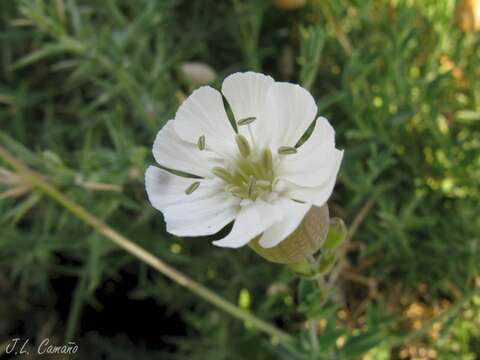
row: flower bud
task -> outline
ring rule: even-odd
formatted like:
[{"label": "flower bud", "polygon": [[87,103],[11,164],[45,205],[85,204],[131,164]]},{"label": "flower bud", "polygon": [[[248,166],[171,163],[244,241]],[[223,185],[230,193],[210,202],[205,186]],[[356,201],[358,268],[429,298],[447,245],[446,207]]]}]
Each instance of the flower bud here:
[{"label": "flower bud", "polygon": [[264,248],[259,244],[260,236],[250,241],[249,246],[259,255],[272,262],[284,264],[300,263],[318,251],[322,245],[327,235],[329,227],[329,214],[328,207],[326,204],[321,207],[312,207],[296,230],[289,236],[277,245],[271,248]]}]

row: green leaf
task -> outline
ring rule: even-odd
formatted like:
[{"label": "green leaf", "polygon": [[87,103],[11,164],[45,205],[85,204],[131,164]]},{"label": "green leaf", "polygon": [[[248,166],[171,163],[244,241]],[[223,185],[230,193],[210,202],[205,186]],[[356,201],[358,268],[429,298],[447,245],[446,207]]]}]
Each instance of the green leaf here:
[{"label": "green leaf", "polygon": [[378,332],[368,332],[349,338],[343,347],[341,352],[349,358],[352,358],[363,355],[381,343],[383,335]]}]

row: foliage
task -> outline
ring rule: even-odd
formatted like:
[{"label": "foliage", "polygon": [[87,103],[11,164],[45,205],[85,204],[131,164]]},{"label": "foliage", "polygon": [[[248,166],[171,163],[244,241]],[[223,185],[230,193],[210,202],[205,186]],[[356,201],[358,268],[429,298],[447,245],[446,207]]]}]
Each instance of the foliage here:
[{"label": "foliage", "polygon": [[[478,213],[480,166],[480,71],[480,36],[461,32],[454,23],[454,0],[373,0],[311,1],[303,8],[289,13],[273,6],[270,1],[181,1],[3,0],[0,6],[0,143],[97,216],[145,248],[233,302],[296,335],[299,341],[289,347],[258,335],[248,323],[242,324],[140,264],[46,197],[23,184],[4,164],[0,175],[0,289],[7,299],[0,309],[0,341],[19,332],[35,338],[46,316],[41,309],[57,312],[54,332],[67,339],[76,339],[101,358],[196,359],[314,359],[315,353],[304,319],[318,320],[320,358],[355,358],[365,353],[370,359],[397,358],[414,345],[428,349],[426,357],[473,359],[480,352],[478,327],[478,297],[471,295],[479,287],[480,223]],[[149,151],[157,130],[174,115],[179,102],[192,88],[180,72],[181,63],[198,60],[213,67],[219,75],[213,85],[218,88],[224,76],[235,71],[252,69],[271,74],[277,79],[305,84],[318,100],[319,112],[329,118],[337,130],[337,147],[345,149],[345,160],[329,209],[350,224],[368,200],[373,204],[347,247],[332,300],[319,307],[323,294],[299,281],[288,269],[265,261],[246,248],[235,251],[213,247],[210,239],[182,239],[167,235],[161,214],[150,207],[145,195],[142,172],[153,160]],[[124,300],[126,314],[134,302],[154,301],[148,324],[107,319],[91,335],[86,315],[113,304],[104,291],[109,290]],[[24,307],[39,314],[31,321],[11,299],[22,299]],[[420,304],[428,318],[409,316],[409,308]],[[146,327],[159,333],[145,338],[135,327]],[[429,333],[438,321],[441,342]],[[118,338],[103,328],[127,335]],[[58,278],[69,285],[58,289]],[[65,313],[56,304],[67,304]]]}]

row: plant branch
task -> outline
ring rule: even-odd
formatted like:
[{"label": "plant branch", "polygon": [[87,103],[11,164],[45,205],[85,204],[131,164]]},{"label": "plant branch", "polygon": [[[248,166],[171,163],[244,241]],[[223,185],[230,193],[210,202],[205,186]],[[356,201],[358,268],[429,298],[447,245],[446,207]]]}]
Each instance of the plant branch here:
[{"label": "plant branch", "polygon": [[336,20],[330,9],[329,2],[319,1],[318,3],[321,11],[325,17],[325,18],[334,31],[335,35],[344,51],[349,57],[352,55],[353,49],[350,41],[345,33],[341,27]]}]

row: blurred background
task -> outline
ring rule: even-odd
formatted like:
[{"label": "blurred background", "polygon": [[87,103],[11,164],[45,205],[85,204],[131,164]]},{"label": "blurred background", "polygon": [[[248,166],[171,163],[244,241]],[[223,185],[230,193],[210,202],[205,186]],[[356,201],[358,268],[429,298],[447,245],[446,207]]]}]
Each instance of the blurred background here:
[{"label": "blurred background", "polygon": [[[30,184],[4,162],[0,161],[0,358],[8,358],[5,347],[13,337],[30,338],[30,350],[46,337],[58,345],[74,340],[80,348],[74,359],[449,359],[480,360],[480,63],[480,1],[428,0],[276,0],[272,1],[150,0],[1,0],[0,5],[0,144],[65,194],[136,243],[230,301],[291,333],[299,339],[294,347],[286,347],[254,330],[251,325],[234,319],[129,255]],[[337,146],[346,150],[343,166],[329,206],[333,214],[340,217],[354,230],[338,261],[334,298],[321,308],[316,296],[304,297],[297,277],[284,267],[267,262],[248,249],[230,250],[212,246],[209,238],[187,239],[167,235],[161,213],[152,209],[145,196],[143,173],[152,160],[151,146],[158,130],[173,116],[180,102],[196,87],[209,83],[218,88],[226,74],[246,70],[260,71],[280,80],[300,83],[309,89],[317,100],[320,114],[328,117],[337,131]],[[311,353],[305,318],[315,319],[319,330],[322,357]]]}]

